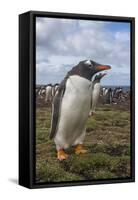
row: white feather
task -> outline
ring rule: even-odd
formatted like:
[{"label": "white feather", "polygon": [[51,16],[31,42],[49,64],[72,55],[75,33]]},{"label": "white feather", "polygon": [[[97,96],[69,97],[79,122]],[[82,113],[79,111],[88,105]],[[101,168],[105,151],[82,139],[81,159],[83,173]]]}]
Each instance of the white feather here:
[{"label": "white feather", "polygon": [[88,61],[85,61],[85,64],[91,65],[91,61],[90,60],[86,60]]}]

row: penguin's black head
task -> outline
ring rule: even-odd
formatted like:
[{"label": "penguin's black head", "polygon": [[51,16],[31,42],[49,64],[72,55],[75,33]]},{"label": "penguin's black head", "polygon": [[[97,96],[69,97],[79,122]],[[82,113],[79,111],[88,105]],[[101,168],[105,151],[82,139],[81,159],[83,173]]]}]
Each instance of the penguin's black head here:
[{"label": "penguin's black head", "polygon": [[97,63],[94,61],[90,60],[87,60],[79,62],[82,63],[87,67],[84,67],[88,69],[87,70],[91,71],[92,76],[93,75],[97,73],[98,72],[105,70],[111,69],[111,68],[109,65],[105,65]]},{"label": "penguin's black head", "polygon": [[91,80],[93,75],[101,71],[110,69],[112,68],[108,65],[103,65],[95,62],[91,60],[83,60],[85,61],[80,61],[80,63],[74,67],[73,67],[71,71],[69,71],[68,75],[78,75],[83,77],[89,80]]}]

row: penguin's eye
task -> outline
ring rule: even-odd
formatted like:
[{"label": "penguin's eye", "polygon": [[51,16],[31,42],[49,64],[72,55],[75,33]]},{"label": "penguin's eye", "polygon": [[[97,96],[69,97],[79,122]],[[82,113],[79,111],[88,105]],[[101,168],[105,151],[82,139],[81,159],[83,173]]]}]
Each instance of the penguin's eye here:
[{"label": "penguin's eye", "polygon": [[90,66],[88,67],[92,69],[93,68],[93,64],[91,62],[88,66]]},{"label": "penguin's eye", "polygon": [[88,66],[92,68],[94,66],[91,64]]}]

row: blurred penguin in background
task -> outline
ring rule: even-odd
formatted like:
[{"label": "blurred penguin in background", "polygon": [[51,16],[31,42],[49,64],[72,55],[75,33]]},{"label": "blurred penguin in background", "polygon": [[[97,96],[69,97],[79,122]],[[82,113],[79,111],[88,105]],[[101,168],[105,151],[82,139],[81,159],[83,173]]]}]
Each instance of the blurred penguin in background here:
[{"label": "blurred penguin in background", "polygon": [[51,102],[52,100],[52,84],[48,84],[47,86],[46,84],[46,97],[45,101],[47,102]]},{"label": "blurred penguin in background", "polygon": [[96,75],[93,81],[92,82],[92,94],[91,107],[90,111],[89,116],[92,116],[95,112],[96,106],[99,98],[101,86],[100,82],[102,77],[103,77],[107,74],[105,73],[101,73],[97,75]]},{"label": "blurred penguin in background", "polygon": [[104,104],[107,104],[108,105],[112,103],[113,101],[112,90],[113,92],[112,88],[109,88],[108,91],[105,96]]}]

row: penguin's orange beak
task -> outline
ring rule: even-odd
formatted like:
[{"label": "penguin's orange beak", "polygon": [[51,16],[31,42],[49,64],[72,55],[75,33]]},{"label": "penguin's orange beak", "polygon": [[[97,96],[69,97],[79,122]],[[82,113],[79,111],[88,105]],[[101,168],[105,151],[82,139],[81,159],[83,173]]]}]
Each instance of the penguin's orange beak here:
[{"label": "penguin's orange beak", "polygon": [[104,70],[108,70],[111,69],[111,66],[107,65],[100,65],[95,68],[100,71]]}]

